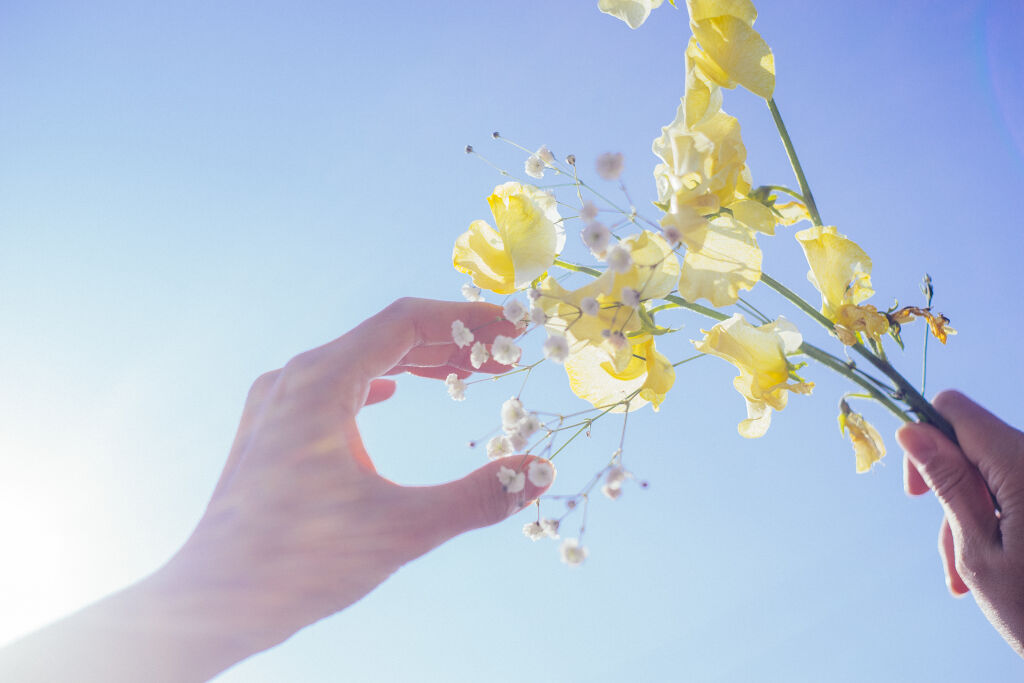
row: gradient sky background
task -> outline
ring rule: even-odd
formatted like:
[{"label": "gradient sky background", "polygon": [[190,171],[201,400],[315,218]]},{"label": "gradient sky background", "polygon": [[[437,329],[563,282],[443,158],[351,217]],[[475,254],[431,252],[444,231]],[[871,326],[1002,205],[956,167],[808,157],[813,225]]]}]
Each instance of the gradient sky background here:
[{"label": "gradient sky background", "polygon": [[[484,197],[501,178],[461,150],[470,142],[498,164],[519,171],[523,156],[488,137],[493,129],[528,146],[575,154],[588,177],[598,153],[621,150],[627,158],[625,180],[640,211],[654,217],[651,141],[672,118],[682,92],[686,14],[666,4],[637,32],[596,10],[594,1],[332,3],[328,2],[0,2],[0,599],[0,644],[131,582],[159,566],[188,536],[216,484],[250,381],[298,352],[332,339],[400,295],[455,299],[465,278],[450,267],[451,244],[473,219],[489,217]],[[627,462],[652,485],[591,505],[586,565],[572,570],[558,562],[556,543],[526,541],[519,532],[529,514],[458,539],[400,571],[360,603],[225,673],[220,681],[926,681],[1018,681],[1023,667],[972,602],[948,597],[935,547],[941,512],[931,496],[915,501],[904,496],[894,418],[868,405],[864,411],[886,436],[891,455],[869,475],[854,475],[852,451],[836,430],[836,401],[846,386],[823,368],[807,368],[816,395],[793,398],[762,440],[745,442],[734,430],[744,411],[729,364],[709,358],[684,366],[660,414],[644,410],[629,420]],[[775,51],[778,99],[825,219],[858,241],[874,259],[875,304],[919,303],[918,282],[926,270],[935,280],[937,305],[961,332],[944,349],[932,343],[929,388],[961,387],[1013,424],[1021,425],[1020,200],[1024,179],[1024,6],[1014,0],[827,3],[761,0],[757,28]],[[363,436],[380,472],[404,484],[436,483],[464,475],[486,459],[465,445],[495,424],[498,406],[519,384],[478,385],[462,405],[448,401],[441,383],[407,377],[392,400],[361,415]],[[744,91],[727,91],[724,108],[740,118],[755,183],[796,184],[763,102]],[[580,487],[613,450],[617,420],[560,456],[556,493]],[[786,228],[762,240],[767,270],[813,300],[801,252]],[[579,410],[559,368],[552,366],[530,383],[523,398],[536,409]],[[828,343],[788,303],[759,287],[750,296],[763,308],[792,317],[812,339]],[[917,378],[921,329],[911,328],[898,366]],[[673,361],[691,355],[685,335],[678,335],[664,350]],[[704,321],[678,312],[671,320],[696,337]]]}]

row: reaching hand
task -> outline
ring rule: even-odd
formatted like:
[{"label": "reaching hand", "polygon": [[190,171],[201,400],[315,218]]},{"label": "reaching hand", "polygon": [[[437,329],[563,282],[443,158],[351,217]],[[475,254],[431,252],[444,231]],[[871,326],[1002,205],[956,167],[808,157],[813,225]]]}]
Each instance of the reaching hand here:
[{"label": "reaching hand", "polygon": [[[960,393],[947,390],[934,399],[935,408],[953,425],[959,445],[954,444],[928,424],[906,424],[896,434],[905,451],[905,483],[908,493],[916,496],[933,489],[945,512],[939,535],[939,547],[949,588],[954,595],[962,595],[970,591],[987,618],[1018,653],[1024,656],[1024,435]],[[992,500],[993,494],[1000,509],[998,516]]]},{"label": "reaching hand", "polygon": [[[501,521],[544,492],[529,482],[517,493],[506,493],[496,475],[503,465],[523,472],[535,456],[515,456],[489,463],[457,481],[430,487],[402,487],[378,475],[355,425],[357,412],[364,406],[386,400],[395,392],[395,382],[380,377],[405,372],[432,378],[470,375],[469,348],[458,348],[452,339],[451,323],[459,318],[484,342],[517,333],[494,305],[401,299],[333,342],[296,356],[281,369],[262,375],[251,388],[229,458],[207,509],[192,536],[168,564],[146,579],[0,651],[0,681],[190,681],[207,679],[248,656],[281,642],[303,627],[347,607],[373,589],[399,567],[462,532]],[[407,450],[410,457],[437,457],[410,433]],[[501,373],[509,368],[489,360],[480,371]]]}]

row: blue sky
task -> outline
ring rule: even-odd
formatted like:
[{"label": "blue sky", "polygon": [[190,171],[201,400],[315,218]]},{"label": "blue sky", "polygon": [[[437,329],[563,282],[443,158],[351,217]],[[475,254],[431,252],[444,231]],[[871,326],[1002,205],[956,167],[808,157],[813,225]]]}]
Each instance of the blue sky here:
[{"label": "blue sky", "polygon": [[[199,517],[223,463],[249,382],[296,353],[329,340],[401,295],[456,299],[464,278],[450,267],[451,244],[473,219],[489,217],[484,198],[501,177],[461,150],[470,142],[499,165],[518,170],[523,156],[488,137],[493,129],[528,146],[575,154],[586,173],[602,151],[624,152],[627,185],[642,212],[654,195],[650,142],[673,117],[682,90],[686,16],[665,4],[637,32],[596,10],[596,2],[430,3],[65,2],[0,3],[0,535],[7,549],[0,571],[0,643],[144,576],[177,549]],[[587,565],[571,571],[558,562],[555,544],[525,541],[518,520],[467,535],[403,569],[363,602],[224,674],[220,680],[671,681],[1012,680],[1021,664],[968,600],[947,597],[935,548],[940,512],[934,500],[905,498],[892,418],[867,407],[891,449],[883,467],[860,477],[835,426],[836,401],[846,387],[823,369],[806,372],[818,385],[812,398],[795,397],[762,440],[745,442],[734,431],[744,403],[731,387],[733,368],[710,357],[683,367],[661,413],[635,413],[627,438],[628,463],[652,485],[591,506]],[[1024,424],[1018,392],[1024,373],[1018,358],[1020,220],[1015,209],[1024,178],[1023,11],[1013,1],[827,3],[760,1],[757,28],[775,51],[779,102],[826,220],[859,242],[874,260],[875,303],[914,302],[923,272],[934,278],[938,304],[961,333],[945,348],[931,345],[929,390],[958,386],[1016,425]],[[477,385],[466,404],[449,403],[440,384],[409,377],[389,403],[366,410],[359,423],[379,471],[404,484],[435,483],[464,475],[484,459],[464,444],[492,428],[499,403],[519,385]],[[755,183],[794,183],[764,103],[746,92],[728,91],[724,109],[740,118]],[[608,424],[559,458],[559,492],[581,486],[614,448],[618,424]],[[762,242],[768,271],[812,299],[802,255],[786,229]],[[542,409],[580,409],[554,366],[526,388]],[[763,308],[802,322],[789,304],[758,288],[750,296]],[[912,378],[919,372],[919,329],[898,363]],[[674,361],[690,354],[683,334],[664,351]],[[696,337],[703,321],[680,314],[673,321]]]}]

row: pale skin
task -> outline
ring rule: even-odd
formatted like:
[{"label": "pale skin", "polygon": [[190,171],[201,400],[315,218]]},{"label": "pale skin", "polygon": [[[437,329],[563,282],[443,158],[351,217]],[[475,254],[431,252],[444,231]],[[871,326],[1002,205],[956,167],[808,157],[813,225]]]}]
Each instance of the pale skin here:
[{"label": "pale skin", "polygon": [[[934,405],[954,427],[959,446],[954,444],[928,424],[906,424],[896,434],[905,452],[905,488],[910,495],[919,495],[933,489],[945,513],[939,532],[939,550],[949,590],[957,597],[970,592],[989,621],[1019,655],[1024,656],[1024,434],[956,391],[945,391],[935,398]],[[991,496],[997,501],[1000,511],[998,516]]]},{"label": "pale skin", "polygon": [[[232,448],[208,507],[190,538],[166,565],[137,583],[1,650],[0,681],[203,681],[251,655],[281,643],[301,629],[356,602],[403,565],[462,532],[497,523],[525,507],[544,491],[528,482],[524,491],[513,494],[504,491],[496,475],[502,465],[524,471],[534,456],[516,456],[489,463],[457,481],[429,487],[402,487],[379,475],[363,445],[355,420],[361,408],[391,398],[397,385],[386,376],[405,372],[434,379],[470,375],[469,351],[452,343],[451,322],[459,318],[486,344],[499,334],[515,336],[515,327],[500,319],[501,309],[493,305],[401,299],[333,342],[294,357],[282,368],[259,377],[250,390]],[[423,452],[421,445],[410,445],[410,457],[443,457],[449,454]],[[494,373],[510,369],[490,361],[479,370]]]}]

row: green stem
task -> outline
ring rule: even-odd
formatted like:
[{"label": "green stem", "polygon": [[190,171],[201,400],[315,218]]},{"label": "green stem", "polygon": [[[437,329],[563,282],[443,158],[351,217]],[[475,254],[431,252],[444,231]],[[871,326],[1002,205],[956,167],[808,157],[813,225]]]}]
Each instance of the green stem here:
[{"label": "green stem", "polygon": [[553,265],[572,271],[584,273],[595,277],[599,277],[603,274],[602,271],[590,267],[584,266],[561,260],[556,258],[554,261]]},{"label": "green stem", "polygon": [[696,312],[720,322],[727,320],[731,317],[715,310],[695,303],[690,302],[677,295],[670,295],[662,297],[665,300],[673,303],[683,308]]},{"label": "green stem", "polygon": [[788,132],[773,98],[769,99],[767,103],[783,143],[799,184],[802,196],[814,225],[823,225],[822,221],[805,175]]},{"label": "green stem", "polygon": [[806,203],[804,196],[799,192],[785,186],[777,185],[764,185],[763,187],[782,192],[802,201]]},{"label": "green stem", "polygon": [[823,350],[804,341],[799,348],[799,352],[808,356],[852,381],[862,387],[871,396],[903,421],[908,422],[913,420],[899,406],[865,379],[859,376],[845,363]]}]

